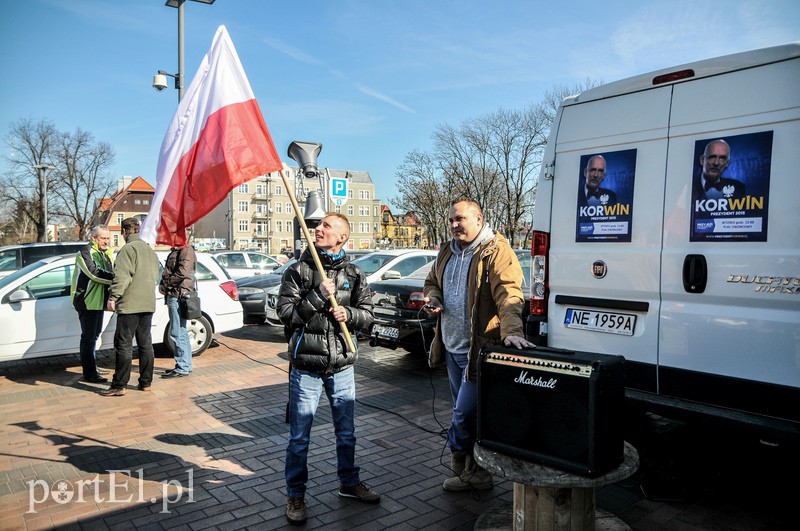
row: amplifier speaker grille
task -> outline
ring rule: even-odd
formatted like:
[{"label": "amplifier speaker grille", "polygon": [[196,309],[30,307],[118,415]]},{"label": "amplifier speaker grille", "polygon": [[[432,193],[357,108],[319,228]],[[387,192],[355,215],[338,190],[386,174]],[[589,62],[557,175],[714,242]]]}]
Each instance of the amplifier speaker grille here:
[{"label": "amplifier speaker grille", "polygon": [[623,357],[559,350],[540,347],[529,351],[489,347],[481,353],[478,375],[478,442],[482,445],[513,456],[583,475],[596,476],[612,470],[622,462],[624,446],[623,424],[624,406]]}]

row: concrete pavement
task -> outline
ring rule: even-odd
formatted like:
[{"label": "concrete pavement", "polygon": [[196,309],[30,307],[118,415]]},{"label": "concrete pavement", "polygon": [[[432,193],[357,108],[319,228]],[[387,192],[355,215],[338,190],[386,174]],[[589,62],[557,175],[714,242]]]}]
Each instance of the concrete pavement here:
[{"label": "concrete pavement", "polygon": [[[151,392],[136,391],[136,370],[125,397],[103,397],[96,393],[106,385],[82,383],[78,355],[0,364],[0,529],[278,529],[286,526],[283,469],[287,427],[284,421],[288,364],[281,330],[266,326],[250,326],[216,338],[218,344],[194,360],[194,371],[189,377],[167,380],[156,377]],[[307,529],[472,529],[480,515],[511,501],[511,482],[497,479],[494,489],[477,493],[445,493],[441,488],[449,458],[442,435],[449,418],[450,403],[444,370],[429,371],[421,359],[403,352],[362,346],[357,369],[357,463],[362,467],[362,479],[383,495],[380,505],[366,505],[336,496],[335,449],[329,410],[323,397],[312,433]],[[598,506],[633,529],[729,530],[789,528],[782,515],[731,497],[704,504],[689,500],[645,499],[636,478],[597,490]],[[172,358],[156,358],[157,374],[173,366]],[[113,369],[113,353],[101,352],[99,365]]]}]

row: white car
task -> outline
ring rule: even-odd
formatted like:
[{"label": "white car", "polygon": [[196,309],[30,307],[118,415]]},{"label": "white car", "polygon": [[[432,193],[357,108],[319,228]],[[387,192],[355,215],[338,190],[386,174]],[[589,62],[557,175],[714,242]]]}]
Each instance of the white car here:
[{"label": "white car", "polygon": [[237,279],[254,275],[270,272],[283,264],[268,254],[252,251],[214,251],[209,254],[215,257],[220,264],[224,267],[233,279]]},{"label": "white car", "polygon": [[[71,254],[46,258],[25,267],[0,280],[0,321],[3,331],[0,335],[0,361],[60,355],[79,352],[80,326],[70,298],[70,284],[76,256]],[[220,265],[209,255],[198,253],[197,275],[198,291],[203,306],[203,315],[187,324],[193,355],[199,355],[209,347],[213,334],[243,327],[241,305],[238,301],[238,291],[235,283]],[[156,293],[156,310],[153,316],[151,334],[156,348],[164,347],[172,353],[175,347],[169,336],[169,318],[163,296],[154,285]],[[103,330],[97,344],[98,349],[113,349],[113,338],[116,325],[116,315],[106,311]],[[162,264],[167,254],[158,252]]]},{"label": "white car", "polygon": [[405,249],[376,251],[357,258],[352,263],[362,268],[367,276],[367,282],[370,283],[382,280],[403,278],[435,259],[438,253],[432,250]]}]

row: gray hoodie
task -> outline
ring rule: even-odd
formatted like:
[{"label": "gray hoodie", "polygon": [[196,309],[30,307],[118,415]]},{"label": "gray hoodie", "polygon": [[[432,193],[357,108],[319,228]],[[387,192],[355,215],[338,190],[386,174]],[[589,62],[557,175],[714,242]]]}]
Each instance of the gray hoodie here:
[{"label": "gray hoodie", "polygon": [[444,297],[441,324],[442,338],[446,351],[465,359],[470,349],[470,339],[472,335],[470,329],[469,309],[467,308],[468,294],[466,288],[468,284],[468,275],[474,251],[481,245],[495,236],[489,224],[484,224],[483,228],[472,243],[462,250],[454,239],[450,243],[453,254],[445,267],[442,290]]}]

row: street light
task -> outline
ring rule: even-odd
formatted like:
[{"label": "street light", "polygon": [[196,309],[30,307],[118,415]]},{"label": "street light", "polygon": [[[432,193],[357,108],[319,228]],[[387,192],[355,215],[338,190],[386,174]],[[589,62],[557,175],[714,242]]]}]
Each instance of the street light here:
[{"label": "street light", "polygon": [[[183,96],[184,88],[184,51],[183,47],[184,37],[184,17],[183,12],[185,0],[167,0],[164,5],[178,9],[178,72],[175,74],[170,74],[160,69],[153,79],[153,86],[156,90],[163,91],[166,87],[166,76],[174,77],[175,81],[175,87],[178,91],[178,101],[180,102]],[[190,0],[195,2],[207,4],[213,4],[215,0]]]},{"label": "street light", "polygon": [[44,232],[45,242],[49,241],[48,232],[48,213],[47,190],[47,180],[45,172],[48,170],[56,170],[57,168],[50,164],[37,164],[33,166],[37,171],[40,186],[43,192],[42,201],[42,219],[44,227]]}]

